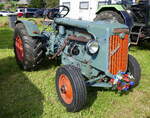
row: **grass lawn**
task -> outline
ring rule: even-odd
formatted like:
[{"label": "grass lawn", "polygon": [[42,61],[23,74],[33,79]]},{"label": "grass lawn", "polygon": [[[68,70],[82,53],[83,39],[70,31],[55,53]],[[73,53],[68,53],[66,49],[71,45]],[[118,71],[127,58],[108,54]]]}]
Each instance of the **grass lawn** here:
[{"label": "grass lawn", "polygon": [[[13,30],[6,27],[0,27],[0,118],[150,118],[150,75],[149,77],[150,71],[150,45],[145,44],[141,47],[132,47],[130,50],[130,54],[134,55],[139,62],[141,66],[142,70],[142,76],[141,81],[139,86],[137,87],[127,95],[121,96],[112,91],[108,91],[106,90],[93,88],[88,90],[88,101],[86,107],[81,111],[77,113],[68,113],[58,100],[55,89],[55,82],[54,84],[56,70],[58,67],[55,62],[51,62],[47,64],[45,63],[38,71],[32,72],[27,72],[20,70],[16,63],[14,56],[12,45]],[[6,21],[4,19],[0,16],[0,22]]]}]

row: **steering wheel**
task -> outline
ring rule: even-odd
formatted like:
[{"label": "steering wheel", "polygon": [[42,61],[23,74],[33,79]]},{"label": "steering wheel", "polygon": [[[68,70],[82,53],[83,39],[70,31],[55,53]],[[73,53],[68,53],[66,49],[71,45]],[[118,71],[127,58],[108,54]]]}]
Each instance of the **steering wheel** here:
[{"label": "steering wheel", "polygon": [[59,11],[58,12],[54,11],[56,12],[49,11],[47,16],[48,16],[49,19],[59,18],[63,18],[64,17],[68,14],[70,10],[69,7],[68,7],[64,5],[60,5],[52,9],[58,9]]},{"label": "steering wheel", "polygon": [[[64,16],[65,18],[66,14],[67,16],[70,10],[68,6],[62,5],[57,6],[59,7],[55,7],[60,10],[57,14],[58,16],[63,18]],[[66,13],[61,13],[64,12]]]}]

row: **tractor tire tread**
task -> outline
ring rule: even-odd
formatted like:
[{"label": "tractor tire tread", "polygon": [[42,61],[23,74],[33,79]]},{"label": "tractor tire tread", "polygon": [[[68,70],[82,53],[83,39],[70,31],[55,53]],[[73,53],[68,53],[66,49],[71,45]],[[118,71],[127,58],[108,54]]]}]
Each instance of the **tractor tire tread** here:
[{"label": "tractor tire tread", "polygon": [[85,104],[86,104],[87,96],[87,92],[85,82],[82,75],[81,74],[80,69],[71,65],[66,65],[61,67],[60,67],[57,72],[56,77],[56,87],[58,92],[57,81],[57,79],[59,75],[63,70],[67,72],[69,72],[70,79],[71,78],[72,78],[71,80],[74,87],[75,98],[73,100],[72,104],[68,105],[65,103],[64,102],[61,98],[59,94],[59,98],[62,104],[68,108],[66,109],[70,112],[76,112],[82,109]]},{"label": "tractor tire tread", "polygon": [[139,83],[141,78],[141,69],[139,64],[137,60],[131,55],[129,55],[128,62],[128,68],[130,68],[130,70],[131,70],[133,75],[135,79],[135,85],[136,87]]},{"label": "tractor tire tread", "polygon": [[[16,58],[17,63],[21,66],[19,67],[23,68],[25,70],[29,71],[36,70],[38,66],[42,62],[43,58],[43,54],[42,45],[41,41],[38,39],[34,39],[33,37],[29,36],[24,25],[21,23],[19,23],[17,24],[16,25],[14,38],[14,42],[15,42],[15,38],[18,34],[21,38],[21,39],[23,42],[24,53],[25,57],[23,62],[19,62],[18,58],[17,60],[17,55]],[[16,53],[14,49],[15,55],[17,54]],[[14,47],[15,49],[15,44]]]}]

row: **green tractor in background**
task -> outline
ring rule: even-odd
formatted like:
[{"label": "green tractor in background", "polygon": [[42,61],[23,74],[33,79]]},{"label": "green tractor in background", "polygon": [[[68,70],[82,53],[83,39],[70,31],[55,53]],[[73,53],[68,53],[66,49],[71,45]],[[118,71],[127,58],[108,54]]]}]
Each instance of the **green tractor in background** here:
[{"label": "green tractor in background", "polygon": [[130,31],[130,36],[131,44],[133,44],[137,45],[140,39],[141,40],[146,40],[150,38],[150,32],[149,34],[150,28],[150,1],[148,0],[141,0],[137,3],[132,2],[132,0],[121,0],[121,1],[115,4],[111,4],[111,0],[108,5],[101,5],[97,11],[96,13],[96,17],[94,20],[96,21],[101,20],[105,20],[111,22],[118,22],[122,24],[125,24],[129,27]]}]

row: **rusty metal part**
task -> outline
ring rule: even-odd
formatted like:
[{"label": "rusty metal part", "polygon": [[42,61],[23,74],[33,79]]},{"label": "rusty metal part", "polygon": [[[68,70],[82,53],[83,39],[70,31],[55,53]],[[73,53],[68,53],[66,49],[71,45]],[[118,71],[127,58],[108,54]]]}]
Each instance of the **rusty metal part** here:
[{"label": "rusty metal part", "polygon": [[63,51],[67,44],[67,40],[69,39],[65,39],[64,44],[63,43],[62,47],[60,47],[56,53],[51,57],[49,57],[49,59],[53,59],[59,55],[61,55],[59,54]]},{"label": "rusty metal part", "polygon": [[87,37],[81,36],[77,37],[76,35],[70,35],[72,36],[68,36],[68,40],[71,40],[81,42],[87,43],[89,40],[92,40],[90,39],[85,38]]},{"label": "rusty metal part", "polygon": [[117,28],[113,30],[113,33],[125,33],[129,34],[129,29],[125,29],[124,27],[124,29],[120,28]]},{"label": "rusty metal part", "polygon": [[82,34],[88,35],[90,36],[92,35],[88,32],[83,30],[79,30],[79,33]]}]

